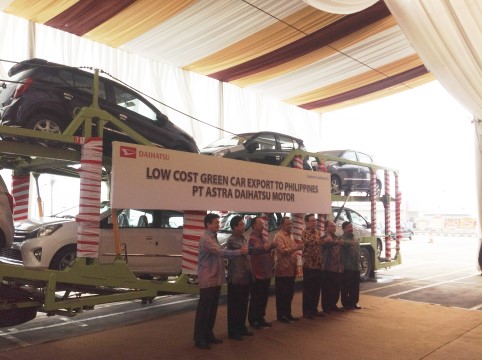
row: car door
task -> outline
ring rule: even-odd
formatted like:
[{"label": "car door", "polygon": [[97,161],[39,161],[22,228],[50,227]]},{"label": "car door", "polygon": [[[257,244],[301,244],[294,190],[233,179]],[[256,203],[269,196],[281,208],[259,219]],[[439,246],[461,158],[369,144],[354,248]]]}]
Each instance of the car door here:
[{"label": "car door", "polygon": [[[358,189],[367,190],[371,189],[370,188],[370,169],[367,167],[360,167],[359,170],[360,180],[360,184],[358,185]],[[357,152],[358,157],[358,161],[361,162],[365,163],[372,164],[373,162],[372,158],[367,154],[361,152]]]},{"label": "car door", "polygon": [[347,208],[347,212],[351,221],[353,225],[354,233],[355,238],[358,238],[371,235],[371,226],[367,220],[361,215],[355,211]]},{"label": "car door", "polygon": [[[167,117],[163,117],[157,109],[134,91],[127,88],[119,84],[109,82],[109,100],[105,105],[107,111],[137,133],[156,144],[168,148],[172,148],[177,139],[173,138],[171,129],[166,127]],[[118,140],[132,142],[131,138],[122,134],[120,129],[111,126],[113,132],[110,134],[111,140]]]},{"label": "car door", "polygon": [[[358,165],[347,163],[341,162],[339,169],[339,174],[341,175],[342,187],[346,189],[356,190],[359,186],[361,182],[361,177],[362,175],[360,171],[360,167]],[[340,157],[352,161],[358,161],[358,159],[355,151],[349,150],[343,152]]]},{"label": "car door", "polygon": [[[160,261],[156,258],[157,244],[159,240],[159,228],[152,225],[155,224],[153,210],[146,210],[124,209],[117,213],[118,218],[120,243],[122,244],[122,255],[127,254],[127,260],[129,268],[136,273],[148,273],[155,270],[156,263]],[[115,256],[114,235],[111,214],[109,217],[101,221],[101,241],[99,253],[99,263],[111,263]]]},{"label": "car door", "polygon": [[335,222],[336,226],[336,230],[335,234],[339,236],[343,234],[342,226],[343,222],[348,221],[350,221],[350,219],[346,209],[341,209],[337,207],[333,207],[332,209],[333,215],[333,220],[337,220]]},{"label": "car door", "polygon": [[182,212],[167,210],[154,210],[154,216],[156,223],[153,225],[159,228],[158,237],[155,246],[156,261],[154,267],[164,275],[180,275],[182,268],[182,252],[183,230],[183,224],[184,218]]},{"label": "car door", "polygon": [[[56,71],[52,78],[53,81],[61,86],[64,105],[68,113],[73,117],[77,109],[90,106],[93,102],[93,75],[89,73],[72,69],[65,67],[67,68],[62,68]],[[106,101],[106,94],[104,82],[99,81],[99,88],[98,93],[99,103]]]}]

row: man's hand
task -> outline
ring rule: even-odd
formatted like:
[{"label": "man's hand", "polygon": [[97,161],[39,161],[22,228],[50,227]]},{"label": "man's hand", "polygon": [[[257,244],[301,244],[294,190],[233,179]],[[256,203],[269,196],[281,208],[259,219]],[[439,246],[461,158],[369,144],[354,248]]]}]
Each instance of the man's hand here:
[{"label": "man's hand", "polygon": [[247,246],[243,246],[240,250],[241,250],[241,254],[243,255],[247,255],[248,253],[248,248]]}]

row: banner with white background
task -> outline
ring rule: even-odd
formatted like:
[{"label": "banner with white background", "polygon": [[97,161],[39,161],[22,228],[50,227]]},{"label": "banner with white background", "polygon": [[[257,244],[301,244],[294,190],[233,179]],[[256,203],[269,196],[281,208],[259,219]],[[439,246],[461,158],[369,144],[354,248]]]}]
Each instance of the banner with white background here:
[{"label": "banner with white background", "polygon": [[225,210],[271,212],[312,213],[331,213],[330,177],[328,173],[324,173],[215,157],[127,143],[113,142],[111,203],[112,208],[162,209],[181,210]]}]

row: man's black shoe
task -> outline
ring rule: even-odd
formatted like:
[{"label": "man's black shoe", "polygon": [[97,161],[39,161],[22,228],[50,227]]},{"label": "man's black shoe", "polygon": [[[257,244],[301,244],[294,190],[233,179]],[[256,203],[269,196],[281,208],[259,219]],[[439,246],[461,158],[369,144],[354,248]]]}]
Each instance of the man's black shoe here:
[{"label": "man's black shoe", "polygon": [[223,340],[219,339],[215,337],[211,337],[209,340],[209,343],[214,344],[219,344],[223,343]]},{"label": "man's black shoe", "polygon": [[195,346],[201,349],[211,349],[211,347],[208,343],[197,341],[195,342]]},{"label": "man's black shoe", "polygon": [[255,329],[261,329],[264,327],[258,322],[256,322],[250,325],[250,326]]},{"label": "man's black shoe", "polygon": [[307,319],[313,320],[315,317],[314,315],[306,315],[308,314],[302,316]]},{"label": "man's black shoe", "polygon": [[346,310],[352,310],[355,308],[351,306],[343,306],[343,309]]},{"label": "man's black shoe", "polygon": [[331,310],[333,311],[338,312],[342,312],[346,311],[344,309],[339,307],[336,307]]},{"label": "man's black shoe", "polygon": [[299,319],[299,317],[293,317],[292,315],[288,315],[290,316],[287,316],[288,320],[292,322],[300,320]]},{"label": "man's black shoe", "polygon": [[241,335],[244,336],[252,336],[255,334],[247,329],[243,329],[245,330],[241,331]]},{"label": "man's black shoe", "polygon": [[264,320],[259,323],[263,328],[268,328],[272,326],[271,323],[268,322]]},{"label": "man's black shoe", "polygon": [[319,312],[314,316],[321,317],[326,317],[325,312],[321,311]]},{"label": "man's black shoe", "polygon": [[280,318],[278,318],[278,321],[282,323],[288,324],[290,323],[290,319],[289,321],[288,317],[284,316]]},{"label": "man's black shoe", "polygon": [[357,304],[353,306],[353,309],[358,310],[363,308]]},{"label": "man's black shoe", "polygon": [[229,338],[233,340],[243,340],[241,335],[238,333],[234,334],[229,335]]}]

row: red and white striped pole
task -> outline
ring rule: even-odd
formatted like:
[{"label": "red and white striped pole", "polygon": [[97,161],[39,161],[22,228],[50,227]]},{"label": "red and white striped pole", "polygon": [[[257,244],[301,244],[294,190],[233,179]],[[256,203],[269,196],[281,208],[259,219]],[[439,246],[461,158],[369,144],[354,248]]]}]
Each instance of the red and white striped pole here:
[{"label": "red and white striped pole", "polygon": [[376,170],[372,168],[370,168],[370,190],[371,212],[371,236],[376,236],[377,226],[377,221],[376,200],[377,195],[376,192]]},{"label": "red and white striped pole", "polygon": [[396,222],[396,254],[397,258],[400,252],[400,241],[402,237],[401,230],[401,220],[400,218],[402,197],[401,193],[399,189],[399,177],[398,173],[395,173],[395,192],[396,200],[395,204]]},{"label": "red and white striped pole", "polygon": [[[293,224],[292,233],[294,239],[297,244],[302,243],[302,235],[304,224],[304,214],[292,214],[291,219]],[[297,255],[297,266],[296,277],[303,277],[302,264],[302,252],[298,250]],[[303,170],[303,160],[301,156],[298,155],[293,158],[293,168]]]},{"label": "red and white striped pole", "polygon": [[182,254],[182,274],[197,274],[198,268],[199,241],[201,237],[205,232],[204,219],[206,215],[206,211],[184,211],[183,235]]},{"label": "red and white striped pole", "polygon": [[388,170],[384,170],[385,186],[385,255],[387,259],[391,259],[391,247],[390,224],[390,175]]},{"label": "red and white striped pole", "polygon": [[86,140],[81,149],[81,166],[78,171],[80,176],[80,189],[79,212],[76,218],[77,225],[77,257],[87,257],[98,258],[99,248],[100,230],[99,226],[100,220],[101,183],[102,179],[102,161],[103,145],[102,138],[98,137],[91,137]]},{"label": "red and white striped pole", "polygon": [[16,172],[12,172],[12,195],[15,201],[15,205],[13,211],[13,221],[22,221],[28,219],[28,205],[30,185],[30,175],[17,175]]},{"label": "red and white striped pole", "polygon": [[[317,230],[321,233],[319,234],[323,234],[325,230],[325,222],[326,218],[325,214],[318,214],[317,217]],[[323,172],[325,173],[327,172],[324,160],[320,159],[320,163],[318,164],[317,171]]]}]

